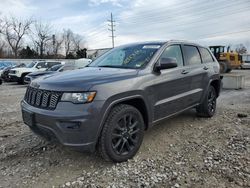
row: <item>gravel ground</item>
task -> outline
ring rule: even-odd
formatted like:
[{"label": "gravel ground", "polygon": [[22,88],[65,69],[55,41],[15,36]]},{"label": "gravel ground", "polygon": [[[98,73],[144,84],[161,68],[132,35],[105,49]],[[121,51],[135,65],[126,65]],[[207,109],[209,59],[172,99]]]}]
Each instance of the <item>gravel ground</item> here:
[{"label": "gravel ground", "polygon": [[[20,101],[23,97],[26,87],[11,83],[0,85],[0,187],[113,187],[194,187],[250,187],[250,94],[250,70],[239,70],[233,72],[240,72],[246,75],[246,89],[242,90],[224,90],[218,100],[218,107],[216,116],[210,119],[196,117],[195,111],[191,110],[163,122],[148,130],[145,135],[143,143],[139,152],[134,159],[118,164],[114,164],[105,162],[96,154],[81,153],[59,145],[47,142],[33,134],[22,122],[20,110]],[[242,114],[248,117],[241,117]]]}]

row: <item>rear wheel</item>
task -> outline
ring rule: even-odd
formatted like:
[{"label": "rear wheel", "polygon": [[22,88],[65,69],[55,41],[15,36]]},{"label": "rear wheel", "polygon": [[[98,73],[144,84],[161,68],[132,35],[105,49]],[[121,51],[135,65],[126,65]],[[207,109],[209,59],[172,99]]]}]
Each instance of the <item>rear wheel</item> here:
[{"label": "rear wheel", "polygon": [[99,151],[101,155],[105,160],[109,161],[118,162],[122,162],[127,160],[133,157],[137,152],[142,142],[144,133],[144,127],[145,129],[143,118],[141,114],[135,107],[125,104],[121,104],[114,107],[108,117],[106,121],[99,140]]},{"label": "rear wheel", "polygon": [[205,117],[211,117],[215,114],[216,108],[216,103],[217,95],[214,87],[210,85],[207,93],[204,100],[197,108],[197,112],[198,116]]}]

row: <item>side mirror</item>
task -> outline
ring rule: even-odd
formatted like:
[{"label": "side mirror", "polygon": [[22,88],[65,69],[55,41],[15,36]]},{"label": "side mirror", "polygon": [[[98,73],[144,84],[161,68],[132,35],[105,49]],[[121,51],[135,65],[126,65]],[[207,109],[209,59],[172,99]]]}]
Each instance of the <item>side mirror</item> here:
[{"label": "side mirror", "polygon": [[37,69],[43,68],[40,66],[41,65],[37,66]]},{"label": "side mirror", "polygon": [[176,58],[161,58],[158,63],[157,63],[155,67],[156,71],[161,71],[159,70],[174,68],[178,66],[177,63],[177,62]]}]

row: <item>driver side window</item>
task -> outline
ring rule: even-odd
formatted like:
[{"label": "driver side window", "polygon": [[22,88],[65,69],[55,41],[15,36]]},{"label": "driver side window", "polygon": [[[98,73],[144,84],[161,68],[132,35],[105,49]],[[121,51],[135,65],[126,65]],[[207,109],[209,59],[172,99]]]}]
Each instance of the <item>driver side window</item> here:
[{"label": "driver side window", "polygon": [[183,66],[183,60],[182,53],[180,45],[172,45],[168,47],[167,47],[163,53],[162,54],[160,58],[175,58],[177,62],[178,66],[178,67]]},{"label": "driver side window", "polygon": [[39,62],[36,66],[36,68],[40,68],[38,67],[42,68],[46,68],[45,63],[46,62]]}]

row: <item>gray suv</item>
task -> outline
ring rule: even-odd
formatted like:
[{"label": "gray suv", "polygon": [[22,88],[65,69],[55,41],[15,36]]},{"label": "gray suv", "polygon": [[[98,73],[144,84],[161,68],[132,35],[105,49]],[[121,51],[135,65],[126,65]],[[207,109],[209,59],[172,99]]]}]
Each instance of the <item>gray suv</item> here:
[{"label": "gray suv", "polygon": [[116,162],[121,162],[131,158],[136,154],[143,140],[144,131],[162,120],[191,108],[196,108],[198,116],[211,117],[215,114],[216,106],[216,100],[220,92],[221,82],[219,72],[219,65],[209,49],[196,44],[180,41],[169,41],[167,42],[146,42],[121,46],[111,50],[100,57],[83,69],[52,75],[45,76],[32,81],[26,92],[24,99],[21,103],[23,120],[34,132],[50,139],[58,140],[63,145],[89,151],[99,150],[101,155],[104,159]]}]

